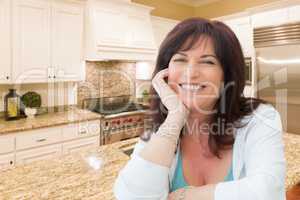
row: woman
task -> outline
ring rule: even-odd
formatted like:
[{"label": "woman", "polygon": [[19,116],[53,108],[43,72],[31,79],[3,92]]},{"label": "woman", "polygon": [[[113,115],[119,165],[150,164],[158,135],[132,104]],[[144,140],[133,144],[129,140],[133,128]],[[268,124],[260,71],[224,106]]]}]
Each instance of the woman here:
[{"label": "woman", "polygon": [[240,44],[234,33],[224,23],[198,18],[190,18],[179,23],[167,36],[160,47],[152,82],[152,95],[157,98],[151,100],[151,109],[156,127],[151,135],[143,135],[136,145],[130,160],[120,172],[114,186],[114,194],[118,200],[156,200],[160,199],[209,200],[285,200],[285,162],[282,135],[282,128],[280,116],[273,106],[265,101],[254,98],[246,98],[242,95],[245,84],[244,68],[245,68],[244,58]]}]

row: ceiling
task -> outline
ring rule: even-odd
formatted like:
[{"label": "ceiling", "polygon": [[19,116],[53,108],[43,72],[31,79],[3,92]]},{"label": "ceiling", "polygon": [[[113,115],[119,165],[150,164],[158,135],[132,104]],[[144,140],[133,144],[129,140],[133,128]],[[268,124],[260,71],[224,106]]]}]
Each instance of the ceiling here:
[{"label": "ceiling", "polygon": [[212,3],[220,0],[171,0],[178,3],[187,5],[196,7],[207,4]]}]

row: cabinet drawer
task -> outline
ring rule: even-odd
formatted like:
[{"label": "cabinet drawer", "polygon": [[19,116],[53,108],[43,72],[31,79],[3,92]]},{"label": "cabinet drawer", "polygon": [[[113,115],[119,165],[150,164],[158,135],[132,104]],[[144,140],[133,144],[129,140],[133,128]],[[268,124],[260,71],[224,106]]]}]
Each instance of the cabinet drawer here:
[{"label": "cabinet drawer", "polygon": [[91,121],[76,123],[67,125],[63,127],[62,131],[63,139],[64,141],[69,140],[80,138],[87,137],[100,134],[100,121],[98,120],[93,120],[95,121]]},{"label": "cabinet drawer", "polygon": [[51,145],[44,147],[37,148],[28,150],[21,151],[16,153],[16,164],[24,164],[29,163],[35,161],[47,159],[55,158],[61,155],[62,150],[62,146],[61,144],[57,144],[55,145]]},{"label": "cabinet drawer", "polygon": [[94,136],[92,137],[84,138],[68,142],[64,143],[63,144],[63,154],[66,154],[82,150],[86,149],[95,148],[99,147],[100,137],[98,136]]},{"label": "cabinet drawer", "polygon": [[15,157],[14,153],[12,153],[8,154],[0,155],[0,170],[6,169],[10,167],[14,166],[15,162]]},{"label": "cabinet drawer", "polygon": [[60,142],[62,141],[61,128],[62,127],[56,127],[52,128],[48,128],[38,129],[30,131],[22,132],[18,135],[16,137],[16,150],[20,150],[24,149],[37,147],[39,146],[51,144],[55,143]]},{"label": "cabinet drawer", "polygon": [[1,136],[0,139],[0,154],[6,153],[13,152],[15,148],[15,137],[9,136]]}]

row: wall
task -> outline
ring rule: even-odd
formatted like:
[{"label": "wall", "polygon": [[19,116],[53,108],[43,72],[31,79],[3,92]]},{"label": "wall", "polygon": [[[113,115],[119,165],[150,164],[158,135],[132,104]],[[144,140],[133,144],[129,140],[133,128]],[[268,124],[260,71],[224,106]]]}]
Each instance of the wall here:
[{"label": "wall", "polygon": [[45,83],[33,84],[8,85],[0,85],[0,112],[4,110],[4,98],[7,93],[8,93],[8,89],[13,88],[17,89],[17,92],[20,96],[29,91],[34,91],[40,94],[42,99],[42,107],[49,107],[67,105],[73,105],[77,104],[77,83],[71,82],[64,82],[60,83],[55,83],[49,84]]},{"label": "wall", "polygon": [[149,6],[154,7],[154,9],[151,13],[152,15],[162,17],[179,20],[182,20],[189,17],[194,15],[195,10],[194,7],[181,4],[174,2],[170,0],[132,0],[132,2],[142,4]]}]

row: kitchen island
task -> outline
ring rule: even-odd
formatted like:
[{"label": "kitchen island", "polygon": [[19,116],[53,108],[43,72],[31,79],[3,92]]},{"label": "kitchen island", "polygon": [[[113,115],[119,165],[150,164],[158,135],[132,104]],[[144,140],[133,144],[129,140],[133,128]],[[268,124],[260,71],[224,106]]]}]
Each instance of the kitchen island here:
[{"label": "kitchen island", "polygon": [[[115,199],[112,190],[114,182],[119,172],[129,159],[129,156],[123,153],[121,148],[132,145],[136,142],[138,138],[128,140],[108,145],[101,146],[97,148],[81,151],[59,157],[55,159],[43,160],[20,166],[0,172],[0,199],[26,199],[30,200],[51,199],[68,199],[73,200],[78,199],[90,200],[95,199],[100,200],[111,200]],[[286,150],[287,165],[287,174],[286,187],[288,188],[293,184],[300,180],[300,136],[288,134],[284,134]]]}]

